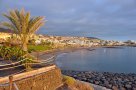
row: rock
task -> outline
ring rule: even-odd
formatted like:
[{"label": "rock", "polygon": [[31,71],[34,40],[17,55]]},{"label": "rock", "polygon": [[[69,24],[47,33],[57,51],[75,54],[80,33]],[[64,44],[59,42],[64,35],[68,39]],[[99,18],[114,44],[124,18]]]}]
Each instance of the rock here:
[{"label": "rock", "polygon": [[119,90],[117,86],[112,86],[112,89],[115,90]]},{"label": "rock", "polygon": [[108,81],[104,81],[105,86],[106,85],[110,83]]},{"label": "rock", "polygon": [[124,81],[128,82],[129,80],[126,78]]},{"label": "rock", "polygon": [[112,88],[112,86],[113,85],[109,84],[105,87],[110,88]]},{"label": "rock", "polygon": [[117,79],[120,83],[122,80],[121,78],[117,78]]},{"label": "rock", "polygon": [[125,87],[121,87],[120,90],[126,90]]},{"label": "rock", "polygon": [[93,83],[93,80],[91,79],[87,79],[87,82]]},{"label": "rock", "polygon": [[102,72],[97,72],[91,71],[87,72],[73,71],[65,71],[65,73],[74,77],[79,80],[87,81],[88,82],[103,86],[110,88],[112,88],[114,90],[135,90],[136,86],[136,74],[132,73],[128,74],[122,73],[118,73]]},{"label": "rock", "polygon": [[136,84],[136,80],[134,83]]},{"label": "rock", "polygon": [[102,78],[103,79],[105,79],[104,75]]},{"label": "rock", "polygon": [[133,90],[136,90],[135,86],[134,88],[133,86]]},{"label": "rock", "polygon": [[87,78],[83,77],[85,78],[82,78],[83,81],[87,81]]},{"label": "rock", "polygon": [[132,84],[132,87],[136,88],[136,84]]},{"label": "rock", "polygon": [[73,77],[77,77],[77,75],[73,75]]},{"label": "rock", "polygon": [[94,81],[94,83],[98,85],[99,83],[99,81]]},{"label": "rock", "polygon": [[128,89],[131,89],[133,87],[129,84],[127,84],[124,86]]},{"label": "rock", "polygon": [[116,85],[120,88],[124,87],[124,85],[120,83]]},{"label": "rock", "polygon": [[127,83],[131,85],[132,83],[133,82],[129,82]]}]

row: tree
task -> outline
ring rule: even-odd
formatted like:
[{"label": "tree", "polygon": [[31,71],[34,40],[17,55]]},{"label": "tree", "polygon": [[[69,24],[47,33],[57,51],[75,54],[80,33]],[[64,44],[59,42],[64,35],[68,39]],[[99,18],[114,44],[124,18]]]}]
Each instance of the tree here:
[{"label": "tree", "polygon": [[10,21],[8,22],[3,22],[2,25],[7,28],[14,31],[14,33],[16,33],[21,41],[22,45],[22,50],[26,51],[28,50],[27,46],[29,39],[29,37],[35,33],[40,27],[44,25],[45,21],[44,22],[44,17],[40,16],[36,17],[32,17],[31,19],[30,14],[30,12],[25,12],[24,8],[23,10],[22,8],[21,11],[17,10],[10,10],[8,14],[2,14]]}]

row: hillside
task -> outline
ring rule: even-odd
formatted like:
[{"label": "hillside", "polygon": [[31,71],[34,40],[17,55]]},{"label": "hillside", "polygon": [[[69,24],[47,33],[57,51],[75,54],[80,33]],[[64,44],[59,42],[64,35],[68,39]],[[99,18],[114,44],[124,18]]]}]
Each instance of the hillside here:
[{"label": "hillside", "polygon": [[0,32],[9,33],[13,32],[12,31],[8,29],[0,28]]}]

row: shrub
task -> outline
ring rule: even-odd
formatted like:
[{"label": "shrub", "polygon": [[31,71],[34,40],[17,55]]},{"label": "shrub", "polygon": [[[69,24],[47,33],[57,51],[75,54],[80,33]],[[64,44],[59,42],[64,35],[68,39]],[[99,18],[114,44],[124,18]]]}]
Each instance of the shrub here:
[{"label": "shrub", "polygon": [[26,54],[26,52],[25,52],[18,47],[13,47],[5,46],[1,46],[0,49],[0,57],[2,57],[5,61],[6,59],[11,60],[18,60],[18,58]]},{"label": "shrub", "polygon": [[75,85],[75,88],[77,88],[77,90],[94,90],[94,88],[88,83],[80,81],[77,81]]},{"label": "shrub", "polygon": [[26,53],[26,55],[19,58],[19,60],[22,60],[22,63],[26,69],[28,71],[32,70],[32,66],[31,63],[36,63],[38,62],[33,60],[35,60],[35,57],[28,53],[27,55]]},{"label": "shrub", "polygon": [[30,67],[32,67],[31,64],[28,63],[33,63],[33,60],[30,58],[24,57],[22,58],[24,61],[22,63],[26,69],[26,71],[29,71],[33,69]]},{"label": "shrub", "polygon": [[63,79],[62,81],[65,82],[63,83],[69,86],[71,86],[75,84],[76,80],[73,78],[69,76],[65,76],[64,74]]}]

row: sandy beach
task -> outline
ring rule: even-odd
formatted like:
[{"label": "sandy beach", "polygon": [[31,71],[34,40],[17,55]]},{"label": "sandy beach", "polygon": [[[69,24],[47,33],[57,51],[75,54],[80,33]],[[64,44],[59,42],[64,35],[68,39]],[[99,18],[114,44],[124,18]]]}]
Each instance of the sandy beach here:
[{"label": "sandy beach", "polygon": [[54,55],[56,56],[63,53],[67,53],[76,51],[81,50],[87,50],[91,51],[97,49],[95,48],[100,48],[98,47],[79,47],[75,48],[70,48],[56,49],[43,52],[36,52],[30,53],[33,55],[37,57],[38,57],[39,61],[41,59],[46,59]]}]

